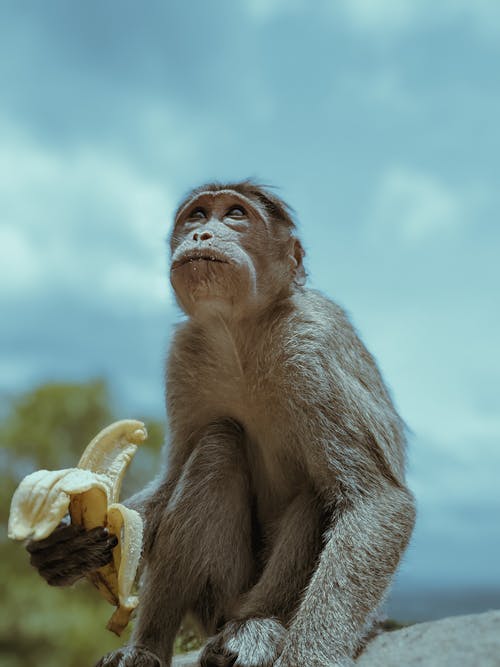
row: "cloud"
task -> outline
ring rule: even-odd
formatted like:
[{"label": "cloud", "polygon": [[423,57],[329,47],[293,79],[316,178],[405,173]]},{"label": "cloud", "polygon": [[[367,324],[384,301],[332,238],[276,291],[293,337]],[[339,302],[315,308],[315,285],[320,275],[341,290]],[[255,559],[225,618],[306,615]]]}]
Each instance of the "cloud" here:
[{"label": "cloud", "polygon": [[[374,352],[393,391],[401,413],[413,432],[430,440],[446,454],[456,456],[475,456],[488,447],[487,443],[500,442],[500,400],[497,389],[500,370],[500,356],[493,354],[500,329],[500,316],[490,308],[496,297],[480,292],[480,287],[471,286],[470,294],[463,291],[445,263],[433,267],[428,258],[430,253],[424,253],[411,248],[386,284],[380,290],[400,288],[400,293],[390,293],[389,306],[381,302],[376,289],[367,295],[368,303],[359,307],[363,314],[361,330],[370,348]],[[379,269],[373,265],[374,280]]]},{"label": "cloud", "polygon": [[464,225],[468,206],[466,200],[443,182],[429,174],[404,167],[394,167],[386,170],[381,178],[375,198],[373,218],[370,225],[375,233],[380,231],[394,233],[407,243],[420,243],[439,235],[453,233]]},{"label": "cloud", "polygon": [[396,3],[389,0],[342,0],[337,6],[339,11],[355,29],[365,32],[391,32],[403,30],[412,25],[420,14],[419,0],[401,0]]},{"label": "cloud", "polygon": [[410,548],[405,560],[404,577],[407,581],[418,580],[443,584],[451,582],[469,585],[490,581],[495,561],[493,554],[500,546],[500,534],[494,529],[500,510],[500,499],[496,472],[500,465],[500,454],[497,437],[489,439],[456,440],[453,448],[443,448],[441,442],[422,438],[413,439],[410,443],[410,460],[408,482],[417,499],[417,524]]},{"label": "cloud", "polygon": [[100,146],[81,145],[71,148],[44,144],[6,121],[0,124],[2,148],[0,155],[0,265],[5,278],[0,283],[0,308],[2,315],[0,346],[0,391],[7,393],[28,389],[39,382],[58,380],[78,381],[97,376],[109,378],[117,401],[133,414],[162,414],[163,359],[166,341],[174,318],[173,298],[168,284],[166,239],[175,204],[168,183],[160,182],[121,157]]},{"label": "cloud", "polygon": [[304,0],[246,0],[245,4],[248,14],[255,20],[264,22],[276,19],[281,16],[299,12],[304,8],[305,4]]},{"label": "cloud", "polygon": [[439,4],[430,0],[400,0],[396,2],[389,0],[342,0],[334,5],[325,2],[325,7],[329,7],[333,14],[344,18],[352,28],[365,34],[377,36],[398,35],[413,30],[431,25],[448,25],[454,21],[459,21],[469,26],[471,25],[486,35],[498,34],[498,27],[500,23],[500,5],[489,0],[477,0],[473,3],[466,0],[442,0]]},{"label": "cloud", "polygon": [[337,86],[333,98],[334,106],[338,105],[341,95],[352,101],[353,97],[356,98],[356,103],[365,104],[368,108],[370,115],[374,115],[377,109],[382,109],[385,114],[389,108],[392,113],[396,112],[402,114],[420,112],[424,101],[417,96],[409,87],[399,67],[392,62],[390,65],[365,68],[361,70],[352,69],[338,77]]},{"label": "cloud", "polygon": [[3,314],[0,335],[0,392],[7,397],[19,392],[28,391],[40,383],[58,381],[81,382],[98,377],[104,378],[110,383],[115,406],[120,414],[161,416],[163,412],[164,359],[166,346],[173,322],[178,318],[175,311],[167,306],[152,308],[151,304],[143,305],[140,300],[124,295],[111,301],[102,299],[101,294],[89,294],[85,299],[70,291],[60,289],[34,297],[20,295],[13,304],[1,304]]},{"label": "cloud", "polygon": [[500,505],[500,496],[497,492],[496,472],[500,466],[500,451],[498,447],[498,434],[489,434],[488,436],[456,437],[453,444],[443,442],[439,439],[433,439],[419,436],[410,438],[409,455],[409,465],[411,486],[425,502],[427,507],[453,509],[466,507],[476,510],[495,499],[495,506]]},{"label": "cloud", "polygon": [[[466,0],[442,0],[437,4],[431,0],[400,0],[396,3],[392,0],[339,0],[335,2],[323,0],[313,6],[316,16],[332,20],[336,26],[340,21],[346,24],[354,31],[366,36],[379,37],[396,37],[431,26],[449,26],[453,21],[474,28],[484,36],[493,37],[498,35],[500,23],[500,5],[490,0],[477,0],[473,2]],[[285,16],[301,14],[311,16],[311,5],[304,0],[246,0],[245,4],[247,12],[252,19],[262,22],[273,21]]]},{"label": "cloud", "polygon": [[18,133],[14,141],[5,138],[0,160],[0,214],[2,221],[0,236],[0,259],[9,276],[9,282],[0,284],[0,299],[11,299],[22,294],[36,296],[42,292],[66,290],[79,295],[92,294],[94,298],[111,301],[122,296],[153,305],[161,303],[166,295],[166,235],[175,204],[167,184],[150,179],[117,156],[91,146],[67,151],[44,145]]}]

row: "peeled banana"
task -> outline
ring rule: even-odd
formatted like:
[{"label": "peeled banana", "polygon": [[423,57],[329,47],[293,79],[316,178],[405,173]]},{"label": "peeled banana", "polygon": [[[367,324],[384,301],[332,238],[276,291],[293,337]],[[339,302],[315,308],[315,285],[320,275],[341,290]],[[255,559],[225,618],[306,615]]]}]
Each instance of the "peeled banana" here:
[{"label": "peeled banana", "polygon": [[53,471],[42,470],[34,472],[23,479],[13,495],[8,526],[8,536],[15,540],[33,539],[40,540],[50,535],[68,512],[73,523],[89,529],[99,526],[106,526],[110,533],[117,535],[118,543],[113,550],[113,561],[88,575],[89,579],[109,602],[117,607],[107,625],[108,629],[119,636],[127,624],[131,614],[138,603],[138,598],[132,592],[142,549],[143,525],[139,514],[118,502],[122,481],[127,467],[140,444],[147,438],[147,431],[143,422],[132,420],[122,420],[112,424],[100,432],[86,448],[76,468]]}]

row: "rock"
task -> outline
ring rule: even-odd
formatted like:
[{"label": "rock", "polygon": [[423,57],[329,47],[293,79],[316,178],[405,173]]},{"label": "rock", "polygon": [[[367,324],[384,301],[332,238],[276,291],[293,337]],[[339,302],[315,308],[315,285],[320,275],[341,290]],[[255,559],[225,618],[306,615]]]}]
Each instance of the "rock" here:
[{"label": "rock", "polygon": [[172,662],[172,667],[198,667],[197,658],[199,654],[199,651],[193,651],[186,654],[182,655],[175,656]]},{"label": "rock", "polygon": [[441,620],[416,624],[400,630],[379,635],[367,647],[356,662],[356,667],[500,667],[500,611],[492,611],[480,614],[446,618]]},{"label": "rock", "polygon": [[[500,611],[491,611],[481,614],[446,618],[441,620],[416,624],[400,630],[381,634],[370,643],[356,662],[356,667],[500,667]],[[176,656],[171,667],[198,667],[197,652],[192,652],[183,656]]]}]

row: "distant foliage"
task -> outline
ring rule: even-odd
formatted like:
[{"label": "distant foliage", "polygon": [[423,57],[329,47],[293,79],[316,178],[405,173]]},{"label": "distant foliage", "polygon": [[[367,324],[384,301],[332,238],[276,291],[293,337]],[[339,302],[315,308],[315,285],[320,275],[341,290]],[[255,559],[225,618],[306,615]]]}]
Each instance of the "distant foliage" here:
[{"label": "distant foliage", "polygon": [[10,411],[1,427],[0,436],[6,447],[18,457],[27,457],[36,469],[44,468],[51,469],[74,466],[83,448],[98,431],[113,419],[109,405],[109,397],[106,385],[102,380],[83,384],[45,384],[13,400]]},{"label": "distant foliage", "polygon": [[[80,582],[69,589],[50,588],[29,565],[29,558],[22,545],[8,541],[5,528],[12,494],[22,477],[37,469],[58,469],[75,466],[83,449],[100,429],[119,418],[142,418],[135,415],[114,415],[106,383],[99,380],[82,384],[48,383],[12,400],[0,423],[0,506],[2,525],[0,536],[0,559],[2,570],[0,585],[0,665],[7,667],[89,667],[104,653],[121,645],[125,639],[116,637],[104,628],[113,609],[87,582]],[[128,472],[122,498],[156,475],[159,462],[159,451],[164,439],[164,426],[160,422],[144,419],[150,437],[139,450]],[[176,642],[179,649],[195,647],[198,642],[195,631],[188,624]]]}]

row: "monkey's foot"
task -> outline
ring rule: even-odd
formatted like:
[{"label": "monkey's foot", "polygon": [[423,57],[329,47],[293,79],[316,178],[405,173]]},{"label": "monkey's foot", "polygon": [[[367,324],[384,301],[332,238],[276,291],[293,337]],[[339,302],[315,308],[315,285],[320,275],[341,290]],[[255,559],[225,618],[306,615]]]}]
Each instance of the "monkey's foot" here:
[{"label": "monkey's foot", "polygon": [[327,658],[322,659],[316,655],[308,656],[298,656],[296,653],[293,657],[289,654],[282,654],[273,667],[297,667],[297,665],[307,665],[307,667],[354,667],[354,661],[349,657],[339,661],[333,661]]},{"label": "monkey's foot", "polygon": [[94,666],[97,667],[164,667],[164,665],[157,656],[150,651],[146,649],[138,647],[124,647],[106,655]]},{"label": "monkey's foot", "polygon": [[280,622],[273,618],[253,618],[240,621],[230,621],[223,627],[222,631],[208,642],[200,658],[201,667],[272,667],[277,659],[281,651],[286,630]]}]

